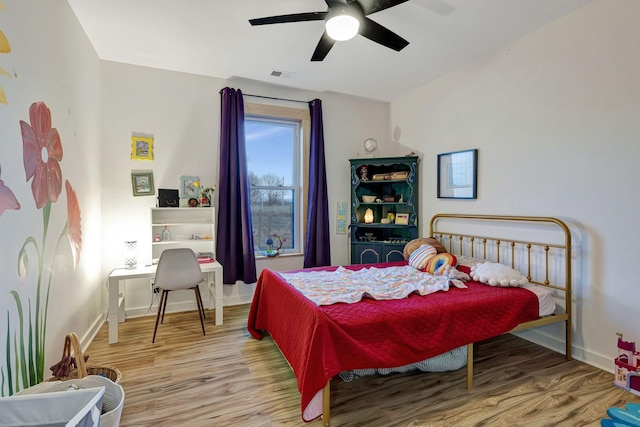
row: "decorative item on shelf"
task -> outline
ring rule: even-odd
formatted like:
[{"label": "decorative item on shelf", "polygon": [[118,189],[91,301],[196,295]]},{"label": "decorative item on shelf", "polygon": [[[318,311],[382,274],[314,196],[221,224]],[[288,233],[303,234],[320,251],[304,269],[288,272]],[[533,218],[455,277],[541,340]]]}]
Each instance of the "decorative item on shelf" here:
[{"label": "decorative item on shelf", "polygon": [[408,176],[408,172],[406,171],[402,171],[398,172],[393,172],[378,174],[374,174],[372,178],[374,181],[387,180],[403,180],[407,178]]},{"label": "decorative item on shelf", "polygon": [[[274,257],[280,255],[281,251],[284,252],[282,248],[284,243],[287,240],[276,234],[274,234],[266,240],[268,249],[265,251],[265,255],[269,257]],[[274,241],[272,237],[278,240],[278,247],[274,249]]]},{"label": "decorative item on shelf", "polygon": [[405,213],[397,213],[395,217],[395,224],[402,225],[408,225],[408,223],[409,215]]},{"label": "decorative item on shelf", "polygon": [[154,236],[154,240],[152,241],[156,242],[160,242],[161,240],[161,238],[160,233],[156,233]]},{"label": "decorative item on shelf", "polygon": [[133,240],[129,240],[124,242],[123,256],[126,269],[135,269],[137,266],[137,241]]},{"label": "decorative item on shelf", "polygon": [[381,224],[390,224],[391,222],[392,221],[388,218],[382,218],[381,220]]},{"label": "decorative item on shelf", "polygon": [[195,198],[190,198],[188,201],[188,206],[191,207],[198,207],[198,200]]},{"label": "decorative item on shelf", "polygon": [[365,210],[364,221],[366,223],[373,223],[374,217],[374,216],[373,212],[371,208],[369,208]]},{"label": "decorative item on shelf", "polygon": [[395,202],[395,196],[391,195],[386,195],[384,196],[383,197],[383,201],[386,202]]},{"label": "decorative item on shelf", "polygon": [[367,153],[370,157],[374,157],[374,152],[377,148],[377,140],[372,138],[367,138],[364,142],[364,148]]},{"label": "decorative item on shelf", "polygon": [[168,226],[165,226],[165,227],[162,233],[162,241],[169,241],[171,237],[170,235],[170,231],[168,230]]},{"label": "decorative item on shelf", "polygon": [[274,249],[273,248],[273,240],[270,238],[268,238],[266,242],[267,246],[267,250],[265,251],[265,255],[269,257],[274,257],[277,255],[277,251]]},{"label": "decorative item on shelf", "polygon": [[389,211],[387,214],[387,219],[391,222],[393,222],[395,219],[395,213],[393,211]]},{"label": "decorative item on shelf", "polygon": [[180,197],[186,199],[193,198],[197,198],[199,189],[200,181],[198,177],[194,176],[181,176],[181,193]]},{"label": "decorative item on shelf", "polygon": [[176,189],[158,189],[158,207],[179,207],[179,199],[178,195],[179,191]]},{"label": "decorative item on shelf", "polygon": [[367,203],[371,203],[375,202],[376,198],[376,196],[374,195],[363,195],[361,198],[363,202]]},{"label": "decorative item on shelf", "polygon": [[367,181],[369,180],[368,175],[368,169],[367,165],[362,165],[360,168],[360,181]]},{"label": "decorative item on shelf", "polygon": [[212,186],[204,187],[200,187],[200,206],[205,207],[210,207],[211,205],[211,201],[212,193],[216,190],[216,186],[214,185],[210,185]]}]

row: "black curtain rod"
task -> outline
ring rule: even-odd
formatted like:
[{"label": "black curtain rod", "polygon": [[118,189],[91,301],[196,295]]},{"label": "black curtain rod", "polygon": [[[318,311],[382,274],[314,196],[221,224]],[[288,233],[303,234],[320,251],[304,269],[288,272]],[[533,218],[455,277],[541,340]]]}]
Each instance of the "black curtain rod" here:
[{"label": "black curtain rod", "polygon": [[[308,104],[311,101],[304,101],[291,99],[274,97],[258,95],[243,93],[243,96],[255,97],[260,98],[277,100],[295,102]],[[219,94],[223,94],[223,90],[220,90]]]},{"label": "black curtain rod", "polygon": [[290,99],[274,97],[258,95],[249,94],[243,93],[244,96],[254,97],[268,99],[279,100],[286,101],[303,103],[308,104],[309,101],[305,101]]}]

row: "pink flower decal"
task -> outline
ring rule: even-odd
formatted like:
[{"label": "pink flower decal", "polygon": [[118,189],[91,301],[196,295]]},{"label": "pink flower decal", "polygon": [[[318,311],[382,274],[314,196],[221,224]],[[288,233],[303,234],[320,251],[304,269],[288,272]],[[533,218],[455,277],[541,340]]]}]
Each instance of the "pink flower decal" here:
[{"label": "pink flower decal", "polygon": [[75,266],[79,261],[82,244],[81,215],[78,201],[75,190],[71,186],[68,180],[65,180],[65,186],[67,197],[67,213],[68,217],[67,222],[66,233],[71,245],[74,255]]},{"label": "pink flower decal", "polygon": [[0,178],[0,218],[5,210],[19,210],[21,207],[19,203],[11,189],[4,185],[4,183]]},{"label": "pink flower decal", "polygon": [[51,127],[51,112],[44,102],[36,102],[31,105],[29,112],[31,125],[21,120],[20,123],[23,141],[23,159],[27,182],[33,177],[31,185],[37,209],[43,208],[48,202],[56,202],[61,191],[62,183],[62,175],[59,163],[64,155],[58,130]]}]

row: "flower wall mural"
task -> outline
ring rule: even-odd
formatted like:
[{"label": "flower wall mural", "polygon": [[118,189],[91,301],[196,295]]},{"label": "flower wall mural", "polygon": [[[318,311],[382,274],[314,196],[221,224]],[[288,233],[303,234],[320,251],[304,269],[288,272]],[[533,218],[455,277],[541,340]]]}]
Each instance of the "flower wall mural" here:
[{"label": "flower wall mural", "polygon": [[[29,108],[29,123],[20,120],[23,148],[23,161],[27,183],[31,179],[31,189],[36,208],[42,211],[43,221],[42,236],[40,240],[32,236],[27,237],[17,255],[17,264],[19,287],[9,292],[16,306],[18,324],[12,324],[9,310],[7,314],[5,366],[0,366],[0,395],[11,395],[24,388],[40,383],[44,378],[44,356],[49,298],[55,275],[56,260],[63,245],[69,243],[72,254],[72,262],[74,269],[80,259],[82,244],[81,215],[77,194],[67,179],[64,184],[66,199],[66,222],[56,239],[51,241],[50,219],[53,206],[62,192],[62,174],[60,166],[63,156],[62,142],[57,129],[51,127],[51,112],[44,102],[35,102]],[[22,208],[10,188],[0,181],[0,218],[6,210]],[[45,250],[53,244],[53,252]],[[31,298],[35,292],[35,302]]]},{"label": "flower wall mural", "polygon": [[[7,38],[0,28],[0,53],[11,53],[11,47],[9,42]],[[0,84],[0,103],[4,104],[8,104],[5,93],[2,86]],[[0,66],[0,74],[10,78],[11,77],[9,73]],[[4,6],[2,2],[0,2],[0,12],[4,11]]]}]

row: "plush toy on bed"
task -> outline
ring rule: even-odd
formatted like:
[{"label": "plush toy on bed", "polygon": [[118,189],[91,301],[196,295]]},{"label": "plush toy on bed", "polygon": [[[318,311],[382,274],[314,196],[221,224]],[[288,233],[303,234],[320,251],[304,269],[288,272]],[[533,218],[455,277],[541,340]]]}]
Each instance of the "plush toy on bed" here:
[{"label": "plush toy on bed", "polygon": [[413,252],[421,246],[426,244],[430,245],[435,248],[437,253],[446,253],[447,251],[444,245],[434,238],[417,238],[407,242],[403,250],[404,259],[408,260]]},{"label": "plush toy on bed", "polygon": [[425,271],[432,274],[445,276],[450,279],[450,283],[459,288],[468,288],[462,281],[466,281],[470,280],[470,276],[463,272],[461,272],[456,269],[457,263],[457,259],[455,255],[447,253],[439,253],[431,258],[427,264]]},{"label": "plush toy on bed", "polygon": [[474,280],[491,286],[510,287],[521,286],[528,283],[528,279],[518,271],[502,264],[490,262],[484,262],[484,263],[472,266],[471,269],[470,275]]},{"label": "plush toy on bed", "polygon": [[461,280],[471,280],[468,274],[459,271],[455,268],[457,265],[457,258],[452,254],[447,253],[446,248],[440,242],[433,238],[419,238],[411,241],[405,245],[404,252],[405,259],[407,259],[409,265],[415,268],[435,275],[439,275],[449,277],[451,284],[460,288],[467,288]]}]

